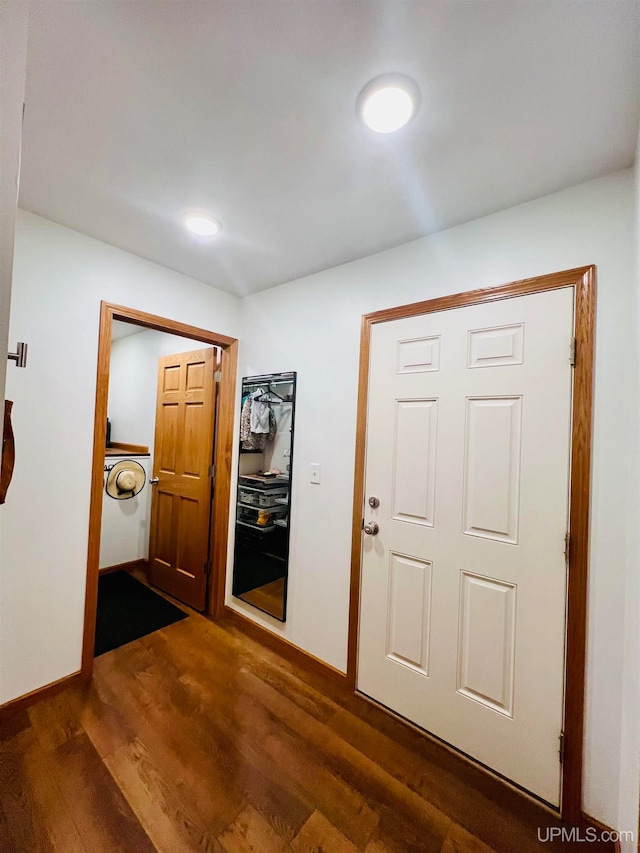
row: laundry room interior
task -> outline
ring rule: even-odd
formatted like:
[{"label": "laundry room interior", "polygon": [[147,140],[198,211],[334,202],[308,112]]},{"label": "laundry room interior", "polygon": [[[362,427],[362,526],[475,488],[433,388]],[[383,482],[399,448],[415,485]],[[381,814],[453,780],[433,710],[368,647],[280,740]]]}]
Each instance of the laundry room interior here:
[{"label": "laundry room interior", "polygon": [[203,349],[206,345],[201,342],[116,320],[113,324],[109,381],[108,420],[105,460],[105,485],[110,469],[118,463],[133,460],[145,470],[144,486],[131,499],[113,500],[106,492],[103,501],[100,549],[100,570],[145,568],[149,553],[152,487],[157,391],[158,359],[163,356]]}]

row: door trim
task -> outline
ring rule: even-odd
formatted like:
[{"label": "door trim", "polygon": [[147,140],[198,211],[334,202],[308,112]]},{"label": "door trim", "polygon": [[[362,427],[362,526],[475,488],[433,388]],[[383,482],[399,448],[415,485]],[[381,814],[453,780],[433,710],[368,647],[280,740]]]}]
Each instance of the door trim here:
[{"label": "door trim", "polygon": [[215,445],[215,459],[216,473],[211,515],[212,532],[209,553],[212,568],[207,599],[207,614],[217,619],[223,615],[224,606],[231,485],[238,340],[234,338],[148,313],[102,301],[100,313],[90,509],[81,678],[89,682],[93,672],[99,566],[100,537],[102,514],[105,430],[108,405],[108,390],[110,367],[112,322],[118,320],[151,329],[181,336],[219,347],[221,351],[221,378],[218,390],[217,422]]},{"label": "door trim", "polygon": [[582,782],[585,688],[587,600],[593,394],[593,371],[595,324],[596,268],[592,265],[484,289],[480,289],[392,308],[362,316],[357,409],[355,466],[353,511],[347,677],[350,687],[356,691],[357,655],[361,572],[367,413],[371,327],[375,324],[443,310],[462,307],[573,286],[575,290],[574,335],[576,339],[576,360],[573,379],[571,467],[570,474],[570,542],[567,593],[567,618],[564,717],[564,760],[562,768],[561,816],[565,821],[576,824],[580,821],[582,812]]}]

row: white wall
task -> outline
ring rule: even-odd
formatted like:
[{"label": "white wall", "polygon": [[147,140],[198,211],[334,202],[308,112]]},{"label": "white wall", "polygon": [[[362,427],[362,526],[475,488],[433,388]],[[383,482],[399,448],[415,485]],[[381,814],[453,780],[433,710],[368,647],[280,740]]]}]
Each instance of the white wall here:
[{"label": "white wall", "polygon": [[[0,0],[0,103],[0,399],[4,399],[4,386],[7,363],[9,318],[11,296],[15,225],[17,208],[22,129],[22,119],[25,85],[28,17],[29,3],[18,0]],[[0,424],[0,438],[3,429]]]},{"label": "white wall", "polygon": [[[627,516],[628,452],[633,425],[626,421],[627,401],[637,396],[636,382],[631,386],[634,324],[632,231],[633,221],[633,175],[627,170],[244,299],[242,317],[241,374],[298,370],[288,621],[280,630],[289,640],[343,671],[346,666],[354,448],[360,317],[364,313],[396,305],[594,263],[598,268],[597,337],[586,730],[585,805],[589,814],[618,827],[623,664],[625,577],[631,570],[626,536]],[[309,484],[309,463],[322,464],[322,485]],[[234,606],[276,631],[274,626],[239,603]]]},{"label": "white wall", "polygon": [[10,338],[29,342],[29,368],[8,373],[7,392],[15,402],[16,467],[3,514],[3,534],[0,550],[3,583],[0,617],[2,664],[0,704],[80,669],[87,548],[93,426],[100,300],[103,299],[232,336],[239,335],[239,303],[238,298],[20,210],[17,230]]},{"label": "white wall", "polygon": [[[140,492],[134,497],[123,500],[115,499],[103,492],[103,498],[99,563],[100,569],[148,558],[149,549],[150,517],[152,490],[149,480],[152,475],[152,462],[150,456],[138,457],[134,460],[141,465],[145,473],[145,482]],[[131,457],[126,455],[119,457],[107,457],[104,462],[108,465],[114,465]],[[109,473],[105,471],[104,478],[105,485]]]},{"label": "white wall", "polygon": [[[28,18],[28,3],[14,0],[0,0],[0,402],[5,400],[5,378],[7,366],[9,323],[12,283],[14,243],[22,133],[22,114],[25,86]],[[2,680],[3,658],[2,645],[2,609],[0,604],[0,684]],[[0,570],[0,603],[5,598],[3,575]],[[3,416],[0,420],[0,444],[3,436]],[[4,403],[0,409],[4,416]],[[0,525],[3,516],[0,509]]]},{"label": "white wall", "polygon": [[[638,806],[640,794],[640,529],[640,406],[637,393],[640,387],[640,136],[639,132],[634,173],[635,207],[634,235],[635,257],[634,307],[632,312],[634,356],[635,369],[627,372],[628,380],[635,384],[636,394],[628,414],[632,440],[628,463],[630,477],[626,517],[628,552],[624,618],[625,630],[625,652],[623,674],[623,703],[622,707],[620,760],[621,764],[621,792],[618,823],[620,829],[638,832]],[[636,836],[635,842],[621,842],[622,853],[636,853],[639,840]]]}]

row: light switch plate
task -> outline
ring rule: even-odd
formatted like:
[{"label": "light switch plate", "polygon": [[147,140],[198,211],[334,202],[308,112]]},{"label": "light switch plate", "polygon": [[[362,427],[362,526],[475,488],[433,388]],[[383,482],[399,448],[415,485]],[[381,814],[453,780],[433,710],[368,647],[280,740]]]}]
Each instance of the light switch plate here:
[{"label": "light switch plate", "polygon": [[313,484],[320,484],[320,465],[317,463],[311,463],[310,468],[310,482]]}]

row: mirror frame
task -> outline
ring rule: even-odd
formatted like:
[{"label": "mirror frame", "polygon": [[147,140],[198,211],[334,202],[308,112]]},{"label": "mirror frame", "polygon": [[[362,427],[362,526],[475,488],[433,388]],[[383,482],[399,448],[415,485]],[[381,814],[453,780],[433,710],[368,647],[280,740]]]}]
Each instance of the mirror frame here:
[{"label": "mirror frame", "polygon": [[287,613],[289,564],[291,536],[292,480],[294,460],[295,424],[295,415],[297,391],[297,371],[286,371],[285,372],[242,377],[240,384],[241,396],[242,400],[245,385],[268,384],[276,382],[290,384],[292,388],[289,460],[287,525],[285,532],[284,567],[284,583],[282,613],[281,617],[243,598],[244,593],[238,594],[233,591],[236,586],[238,514],[238,495],[241,485],[240,460],[244,454],[250,455],[261,451],[242,451],[239,432],[237,438],[239,447],[238,464],[238,479],[236,489],[236,518],[234,526],[234,557],[232,579],[232,594],[235,599],[282,623],[286,623]]}]

